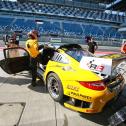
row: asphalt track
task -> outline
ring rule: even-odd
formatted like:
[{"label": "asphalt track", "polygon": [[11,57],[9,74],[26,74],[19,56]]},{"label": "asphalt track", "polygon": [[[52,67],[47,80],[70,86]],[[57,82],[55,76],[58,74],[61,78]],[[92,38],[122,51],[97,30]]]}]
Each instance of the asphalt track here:
[{"label": "asphalt track", "polygon": [[[126,87],[124,90],[122,94],[117,101],[110,105],[110,104],[106,106],[102,112],[98,114],[88,114],[80,113],[70,110],[66,108],[61,104],[53,101],[52,99],[41,82],[38,82],[38,84],[35,88],[30,85],[31,81],[31,77],[28,72],[24,71],[15,75],[10,75],[6,74],[0,67],[0,126],[97,126],[108,125],[108,123],[107,119],[117,110],[121,107],[125,105],[126,105],[126,100],[125,102],[126,94]],[[0,59],[4,58],[3,57],[2,49],[0,49]],[[126,78],[126,75],[123,76]],[[113,52],[113,49],[109,49],[112,50]]]}]

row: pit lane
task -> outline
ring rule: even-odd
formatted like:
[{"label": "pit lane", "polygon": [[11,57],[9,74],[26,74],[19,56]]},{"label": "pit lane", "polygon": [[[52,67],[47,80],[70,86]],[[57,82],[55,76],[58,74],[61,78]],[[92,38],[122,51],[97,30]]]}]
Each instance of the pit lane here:
[{"label": "pit lane", "polygon": [[[121,107],[125,105],[126,105],[125,99],[126,97],[126,87],[122,94],[118,99],[117,102],[113,102],[111,105],[109,104],[105,107],[103,112],[98,114],[87,114],[75,112],[64,107],[63,105],[53,101],[52,99],[46,91],[46,90],[42,83],[38,82],[38,84],[35,88],[30,85],[31,81],[31,78],[28,72],[24,71],[15,75],[9,75],[0,69],[0,104],[4,105],[5,107],[0,106],[0,113],[4,111],[4,112],[5,113],[0,116],[0,126],[10,126],[14,125],[18,126],[85,126],[97,126],[108,125],[107,120],[113,113]],[[11,107],[9,108],[15,111],[8,111],[9,109],[7,105],[9,103],[13,105],[12,109]],[[0,51],[0,59],[3,57],[2,48]],[[20,107],[20,103],[24,103],[25,104],[24,108]],[[126,76],[124,73],[124,77],[126,78]],[[15,106],[15,103],[19,103],[17,104]]]}]

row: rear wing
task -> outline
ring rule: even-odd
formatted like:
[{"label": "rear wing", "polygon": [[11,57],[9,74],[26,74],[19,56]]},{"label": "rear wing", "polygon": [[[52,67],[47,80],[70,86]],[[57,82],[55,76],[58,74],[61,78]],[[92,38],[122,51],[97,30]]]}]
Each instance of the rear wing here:
[{"label": "rear wing", "polygon": [[115,67],[121,63],[122,62],[126,61],[126,56],[122,56],[124,57],[120,57],[112,59],[112,66]]},{"label": "rear wing", "polygon": [[126,61],[126,54],[116,53],[117,54],[112,54],[101,56],[99,57],[102,58],[112,59],[112,63],[113,67],[117,66],[118,64],[124,61]]}]

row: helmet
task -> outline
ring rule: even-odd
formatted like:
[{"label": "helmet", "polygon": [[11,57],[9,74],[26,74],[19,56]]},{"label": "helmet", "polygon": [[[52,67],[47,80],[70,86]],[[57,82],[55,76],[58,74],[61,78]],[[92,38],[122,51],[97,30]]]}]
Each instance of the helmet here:
[{"label": "helmet", "polygon": [[28,37],[32,37],[34,39],[38,37],[39,37],[38,32],[37,30],[33,30],[28,33]]}]

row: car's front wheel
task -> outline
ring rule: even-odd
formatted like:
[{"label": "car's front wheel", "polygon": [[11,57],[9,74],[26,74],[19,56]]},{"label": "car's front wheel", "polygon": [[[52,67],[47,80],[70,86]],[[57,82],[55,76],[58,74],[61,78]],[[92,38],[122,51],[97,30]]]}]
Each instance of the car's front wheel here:
[{"label": "car's front wheel", "polygon": [[50,73],[47,78],[47,88],[50,95],[55,101],[60,102],[63,100],[63,89],[61,81],[59,77],[54,73]]}]

